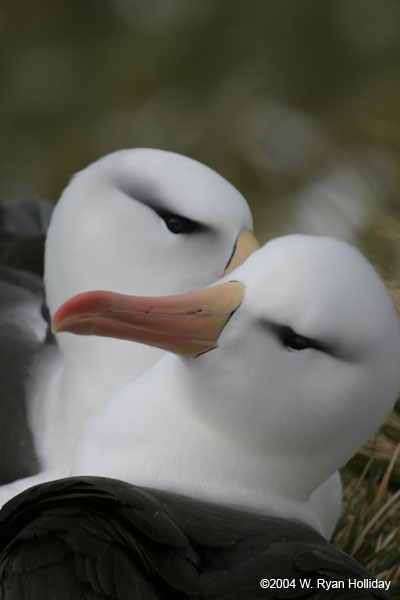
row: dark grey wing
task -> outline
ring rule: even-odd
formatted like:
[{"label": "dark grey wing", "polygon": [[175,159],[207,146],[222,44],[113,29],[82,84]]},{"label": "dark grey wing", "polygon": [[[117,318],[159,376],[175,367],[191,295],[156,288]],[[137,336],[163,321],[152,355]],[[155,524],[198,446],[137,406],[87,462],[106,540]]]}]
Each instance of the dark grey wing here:
[{"label": "dark grey wing", "polygon": [[[213,566],[206,571],[202,579],[201,596],[210,600],[245,600],[249,598],[262,600],[271,598],[284,600],[306,598],[317,600],[330,600],[336,598],[349,598],[359,600],[390,599],[385,591],[365,588],[364,580],[371,581],[375,579],[363,566],[325,540],[313,535],[309,536],[300,523],[282,522],[278,537],[272,536],[270,532],[237,540],[233,548],[224,554],[223,560],[218,559]],[[269,589],[263,589],[260,584],[263,579],[268,579]],[[359,583],[362,587],[357,589],[355,582]],[[298,535],[294,534],[299,527]]]},{"label": "dark grey wing", "polygon": [[51,343],[44,299],[43,283],[40,277],[34,274],[0,265],[0,428],[0,484],[4,484],[19,478],[31,475],[39,471],[39,466],[27,417],[27,396],[29,392],[29,377],[32,364],[37,354],[46,343]]},{"label": "dark grey wing", "polygon": [[166,513],[162,505],[152,494],[119,481],[96,478],[72,478],[38,486],[9,501],[0,513],[0,599],[5,600],[68,600],[72,599],[145,600],[167,599],[192,597],[198,586],[198,558],[181,529]]},{"label": "dark grey wing", "polygon": [[50,220],[53,208],[52,204],[39,198],[33,197],[23,198],[17,198],[13,201],[0,203],[0,228],[13,233],[23,236],[33,236],[42,234],[46,234]]},{"label": "dark grey wing", "polygon": [[[123,600],[128,598],[178,600],[251,600],[305,598],[318,600],[347,599],[364,600],[390,597],[381,591],[362,589],[320,589],[317,580],[336,583],[354,578],[361,580],[373,578],[362,566],[332,545],[309,527],[294,521],[259,516],[154,490],[146,490],[115,480],[91,477],[62,479],[33,488],[10,501],[0,513],[0,575],[2,600],[21,600],[81,598]],[[296,582],[295,586],[260,588],[262,578],[280,581]],[[310,582],[302,587],[300,580]]]},{"label": "dark grey wing", "polygon": [[[390,599],[384,590],[365,587],[364,581],[376,581],[372,574],[355,560],[329,542],[310,527],[298,521],[273,517],[262,516],[173,496],[160,492],[154,492],[157,497],[162,500],[171,518],[178,523],[202,558],[203,566],[198,594],[199,598],[210,600],[254,600],[304,598],[319,600],[342,599],[363,600]],[[278,582],[275,587],[261,588],[260,583],[262,579]],[[348,584],[356,580],[363,584],[361,589]]]},{"label": "dark grey wing", "polygon": [[31,271],[43,276],[44,250],[45,238],[54,205],[37,198],[21,198],[13,201],[0,203],[0,263],[20,269]]}]

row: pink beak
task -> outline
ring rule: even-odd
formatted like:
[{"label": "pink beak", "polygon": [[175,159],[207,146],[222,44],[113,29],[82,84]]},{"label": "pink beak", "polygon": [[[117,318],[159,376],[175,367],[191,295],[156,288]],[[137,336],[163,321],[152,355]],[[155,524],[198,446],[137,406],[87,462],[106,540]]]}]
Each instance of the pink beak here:
[{"label": "pink beak", "polygon": [[219,336],[232,314],[241,304],[244,294],[244,287],[239,282],[228,282],[198,291],[174,296],[156,297],[138,297],[103,291],[84,292],[70,299],[59,308],[52,321],[52,330],[57,333],[65,331],[82,335],[95,335],[129,340],[161,348],[188,357],[193,357],[216,346]]}]

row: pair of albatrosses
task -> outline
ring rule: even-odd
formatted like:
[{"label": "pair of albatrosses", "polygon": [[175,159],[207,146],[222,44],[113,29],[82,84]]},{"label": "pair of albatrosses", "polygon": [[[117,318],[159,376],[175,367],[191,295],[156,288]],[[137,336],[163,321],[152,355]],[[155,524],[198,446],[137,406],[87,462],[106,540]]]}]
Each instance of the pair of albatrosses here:
[{"label": "pair of albatrosses", "polygon": [[[45,273],[46,295],[51,314],[68,298],[84,290],[110,288],[117,292],[131,294],[172,294],[206,285],[239,264],[259,246],[251,232],[252,218],[245,200],[235,188],[211,169],[193,160],[168,152],[141,149],[122,151],[105,157],[75,176],[64,192],[53,214],[47,238]],[[158,350],[131,342],[97,337],[83,339],[68,335],[57,335],[58,346],[45,344],[45,324],[39,311],[42,299],[37,297],[37,319],[40,331],[35,342],[36,357],[31,367],[32,375],[26,386],[29,420],[35,439],[38,458],[25,442],[11,474],[26,473],[39,460],[42,466],[40,474],[1,488],[0,498],[3,502],[29,485],[69,474],[74,448],[84,422],[117,392],[157,361],[161,354]],[[340,480],[337,473],[312,497],[324,532],[330,537],[340,509],[341,499]],[[11,423],[13,445],[5,436],[3,456],[17,455],[16,449],[21,450],[17,426]],[[27,229],[15,209],[12,214],[7,213],[4,222],[12,221],[13,229],[21,234]],[[24,316],[28,311],[13,288],[12,310]],[[22,336],[19,324],[7,335],[13,344]],[[12,402],[18,414],[25,414],[19,394],[17,403],[14,394]],[[21,392],[21,361],[19,361],[15,388]],[[32,339],[25,336],[21,349],[32,348]],[[10,481],[8,458],[3,470],[7,477],[2,483]],[[43,205],[27,208],[43,211]],[[11,347],[5,339],[4,346]]]},{"label": "pair of albatrosses", "polygon": [[[161,298],[130,297],[130,290],[111,287],[112,291],[90,292],[74,298],[62,306],[53,319],[54,330],[116,337],[170,350],[178,356],[168,355],[98,409],[104,398],[84,427],[74,455],[72,474],[109,476],[157,490],[145,501],[137,500],[135,494],[147,494],[119,484],[80,479],[45,485],[14,500],[3,512],[2,567],[7,589],[27,589],[28,580],[42,586],[57,573],[74,571],[79,581],[86,577],[93,589],[115,587],[128,579],[121,571],[121,579],[107,567],[107,552],[98,563],[96,550],[74,551],[75,543],[87,534],[94,549],[94,540],[122,537],[131,549],[129,571],[140,589],[143,577],[150,588],[140,598],[219,598],[279,597],[253,592],[254,581],[249,581],[260,567],[284,565],[278,574],[327,573],[335,581],[366,576],[367,572],[318,537],[310,539],[310,527],[321,530],[320,520],[310,500],[311,493],[336,471],[373,432],[389,412],[399,391],[400,324],[383,283],[362,256],[349,245],[332,239],[306,236],[290,236],[269,242],[218,283],[200,292]],[[62,376],[68,369],[78,371],[84,359],[91,364],[87,372],[88,396],[98,360],[100,381],[106,380],[118,355],[92,344],[85,353],[76,346],[51,384],[74,390],[74,382]],[[183,216],[165,204],[163,194],[144,193],[145,186],[118,186],[111,165],[104,176],[123,195],[155,215],[165,224],[181,222]],[[96,530],[109,485],[120,493],[121,510],[116,510],[117,525]],[[188,241],[192,235],[211,234],[212,226],[198,215],[185,216],[190,230],[170,232]],[[98,162],[98,177],[74,179],[84,205],[99,178],[99,199],[107,187]],[[34,559],[38,531],[55,546],[52,560]],[[55,264],[84,254],[78,226],[74,244],[54,257]],[[270,555],[255,567],[248,559],[255,537]],[[102,246],[93,242],[90,218],[85,226],[88,249],[93,245],[92,262]],[[66,299],[46,281],[51,309]],[[118,278],[115,261],[98,267],[103,277]],[[253,518],[251,529],[238,532],[235,522]],[[125,508],[134,519],[127,534]],[[92,231],[101,231],[104,218],[101,214]],[[221,537],[211,530],[215,513]],[[65,334],[64,358],[69,340],[83,340]],[[119,193],[113,198],[120,210],[124,206]],[[21,567],[21,551],[32,557]],[[122,249],[128,249],[130,240],[121,235]],[[294,589],[287,589],[281,597],[295,597]],[[168,563],[178,561],[167,577]],[[73,218],[65,212],[66,229]],[[130,374],[128,349],[125,376]],[[132,361],[132,380],[138,374]],[[166,505],[154,508],[160,497]],[[68,428],[68,410],[65,406],[65,424]],[[220,581],[229,583],[216,592]],[[164,168],[167,181],[172,168]],[[84,376],[78,389],[86,389]],[[189,572],[179,561],[187,561]],[[78,398],[74,409],[79,416]]]}]

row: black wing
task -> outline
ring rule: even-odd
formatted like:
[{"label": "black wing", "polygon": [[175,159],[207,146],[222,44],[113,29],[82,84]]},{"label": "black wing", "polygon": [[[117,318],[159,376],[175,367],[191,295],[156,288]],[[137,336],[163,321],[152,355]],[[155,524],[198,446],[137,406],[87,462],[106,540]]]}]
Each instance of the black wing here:
[{"label": "black wing", "polygon": [[40,277],[32,273],[0,265],[0,434],[0,484],[7,483],[19,478],[28,476],[38,472],[39,466],[27,417],[26,397],[31,367],[38,353],[51,339],[44,301],[43,283]]},{"label": "black wing", "polygon": [[[384,590],[365,587],[365,580],[376,580],[362,565],[325,539],[310,527],[298,521],[280,518],[256,515],[219,506],[201,503],[191,499],[175,497],[158,491],[156,496],[163,500],[169,514],[182,528],[203,561],[198,597],[205,600],[253,600],[303,598],[311,598],[317,600],[328,600],[334,598],[359,600],[386,599],[391,598]],[[261,579],[278,580],[277,587],[283,582],[284,587],[261,588],[260,583]],[[360,588],[353,587],[354,579],[364,585]],[[294,581],[295,586],[284,586]]]},{"label": "black wing", "polygon": [[30,271],[43,276],[44,250],[45,238],[53,207],[50,203],[37,198],[21,198],[8,203],[0,202],[0,263],[19,269]]},{"label": "black wing", "polygon": [[1,426],[0,445],[0,485],[38,472],[39,466],[30,429],[28,423],[26,402],[28,381],[33,362],[45,343],[53,342],[48,325],[48,315],[44,300],[43,271],[45,237],[53,208],[51,204],[36,198],[22,198],[8,203],[0,202],[0,422]]},{"label": "black wing", "polygon": [[[333,582],[373,578],[364,568],[308,527],[298,522],[258,516],[162,492],[135,487],[120,481],[91,477],[61,480],[33,488],[9,502],[0,514],[0,575],[2,600],[70,599],[75,598],[122,600],[131,599],[263,600],[267,598],[360,599],[389,598],[380,590],[318,589],[318,579]],[[296,581],[296,587],[262,589],[259,582],[262,578]],[[300,584],[301,579],[309,581],[309,587],[303,588]]]},{"label": "black wing", "polygon": [[8,503],[0,514],[0,599],[68,600],[72,598],[108,599],[119,600],[173,598],[178,580],[181,591],[190,595],[198,586],[197,557],[184,533],[166,513],[159,501],[146,491],[117,481],[80,478],[59,481],[34,488],[22,494]]}]

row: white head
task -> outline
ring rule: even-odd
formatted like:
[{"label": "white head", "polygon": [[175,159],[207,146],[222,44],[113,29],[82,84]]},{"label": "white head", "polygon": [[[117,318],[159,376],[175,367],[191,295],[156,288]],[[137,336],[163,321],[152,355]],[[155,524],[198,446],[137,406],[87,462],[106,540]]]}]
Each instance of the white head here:
[{"label": "white head", "polygon": [[[157,345],[183,355],[179,379],[186,390],[183,402],[194,422],[222,437],[236,464],[238,455],[253,457],[249,463],[263,468],[263,473],[252,473],[259,487],[278,488],[283,493],[306,497],[349,458],[374,433],[390,411],[400,392],[400,322],[384,285],[372,267],[355,248],[332,238],[293,235],[272,240],[221,281],[238,281],[214,286],[201,292],[163,299],[142,299],[95,293],[73,299],[56,316],[56,328],[87,334],[117,335]],[[193,442],[185,440],[186,449]]]},{"label": "white head", "polygon": [[[195,408],[202,418],[226,433],[235,442],[271,456],[281,455],[304,466],[308,464],[320,482],[344,464],[363,443],[375,432],[391,410],[400,392],[400,321],[385,286],[372,267],[355,248],[341,241],[324,237],[293,235],[272,240],[221,281],[234,279],[245,286],[243,302],[219,336],[217,347],[193,360],[184,359],[193,376],[202,376],[204,395]],[[225,390],[216,398],[213,389]]]},{"label": "white head", "polygon": [[[252,227],[252,217],[245,199],[229,182],[208,167],[192,159],[166,151],[147,149],[130,149],[117,152],[104,157],[74,176],[62,195],[54,211],[47,236],[45,263],[46,295],[51,314],[72,295],[92,289],[110,289],[122,293],[145,295],[173,294],[206,285],[220,277],[236,250],[233,260],[254,250],[254,238],[241,242]],[[57,337],[66,362],[71,365],[70,376],[79,369],[85,378],[89,378],[94,395],[107,397],[155,362],[160,356],[159,351],[114,340],[81,340],[68,336]],[[110,354],[114,357],[113,370],[107,368]],[[73,393],[83,393],[81,383]]]},{"label": "white head", "polygon": [[112,289],[119,292],[144,295],[178,293],[194,287],[206,285],[220,276],[232,256],[236,239],[243,228],[252,228],[251,213],[242,195],[226,180],[208,167],[194,160],[171,152],[149,149],[132,149],[118,151],[102,158],[74,176],[62,195],[54,211],[47,236],[45,270],[47,300],[52,314],[66,300],[73,295],[91,289]]}]

